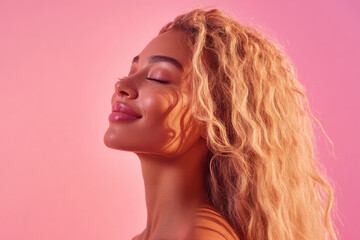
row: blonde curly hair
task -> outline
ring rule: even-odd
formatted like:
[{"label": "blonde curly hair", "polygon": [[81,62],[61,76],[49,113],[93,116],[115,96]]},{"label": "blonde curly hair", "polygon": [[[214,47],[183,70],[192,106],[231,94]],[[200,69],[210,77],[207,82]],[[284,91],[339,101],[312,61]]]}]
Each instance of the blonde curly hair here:
[{"label": "blonde curly hair", "polygon": [[[288,240],[311,239],[337,239],[337,233],[330,213],[334,199],[333,189],[324,173],[319,172],[320,163],[316,161],[314,150],[314,137],[311,118],[321,125],[310,111],[304,88],[297,80],[291,62],[280,49],[279,45],[267,39],[255,29],[241,24],[225,12],[214,9],[195,9],[185,14],[179,15],[160,30],[159,34],[172,30],[185,32],[193,53],[191,67],[185,77],[192,80],[187,84],[192,97],[192,112],[195,119],[206,126],[208,147],[210,152],[208,166],[207,187],[209,197],[216,209],[232,226],[240,239],[253,240],[265,239],[274,240],[284,239]],[[321,126],[328,140],[332,143]]]}]

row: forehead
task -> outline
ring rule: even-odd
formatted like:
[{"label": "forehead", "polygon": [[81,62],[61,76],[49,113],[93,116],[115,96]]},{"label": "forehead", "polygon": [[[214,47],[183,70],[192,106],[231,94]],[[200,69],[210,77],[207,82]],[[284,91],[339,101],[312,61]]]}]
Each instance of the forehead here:
[{"label": "forehead", "polygon": [[139,62],[143,62],[149,57],[153,55],[161,55],[170,57],[175,59],[179,62],[185,67],[191,62],[191,58],[192,54],[191,50],[187,43],[185,33],[179,31],[171,30],[161,34],[156,37],[149,42],[139,55]]}]

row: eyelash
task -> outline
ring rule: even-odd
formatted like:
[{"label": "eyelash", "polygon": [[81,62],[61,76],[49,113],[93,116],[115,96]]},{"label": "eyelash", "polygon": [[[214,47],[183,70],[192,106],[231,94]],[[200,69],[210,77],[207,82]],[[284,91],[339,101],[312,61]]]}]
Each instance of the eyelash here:
[{"label": "eyelash", "polygon": [[168,81],[160,80],[151,78],[147,78],[145,79],[156,81],[164,84],[168,83]]},{"label": "eyelash", "polygon": [[[168,81],[160,80],[152,78],[146,78],[146,79],[159,82],[160,83],[165,84],[170,82]],[[122,76],[124,77],[118,77],[117,79],[120,81],[128,77],[126,76]]]}]

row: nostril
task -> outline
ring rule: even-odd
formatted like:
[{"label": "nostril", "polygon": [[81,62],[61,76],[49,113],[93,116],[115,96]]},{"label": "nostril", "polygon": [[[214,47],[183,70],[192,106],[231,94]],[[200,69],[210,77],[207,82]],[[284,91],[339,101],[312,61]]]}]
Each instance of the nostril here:
[{"label": "nostril", "polygon": [[137,90],[135,86],[131,86],[130,82],[127,82],[119,81],[114,84],[115,86],[115,92],[117,96],[121,97],[132,98],[136,98],[137,96]]},{"label": "nostril", "polygon": [[120,94],[123,95],[129,96],[129,94],[128,93],[124,91],[120,91]]}]

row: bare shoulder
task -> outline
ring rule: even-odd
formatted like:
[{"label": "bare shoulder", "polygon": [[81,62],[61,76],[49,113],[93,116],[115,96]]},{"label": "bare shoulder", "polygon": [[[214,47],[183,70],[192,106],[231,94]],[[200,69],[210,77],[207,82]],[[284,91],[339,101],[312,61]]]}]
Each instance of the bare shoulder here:
[{"label": "bare shoulder", "polygon": [[222,215],[216,211],[211,205],[206,205],[198,208],[193,228],[193,232],[194,240],[239,240],[234,230]]}]

